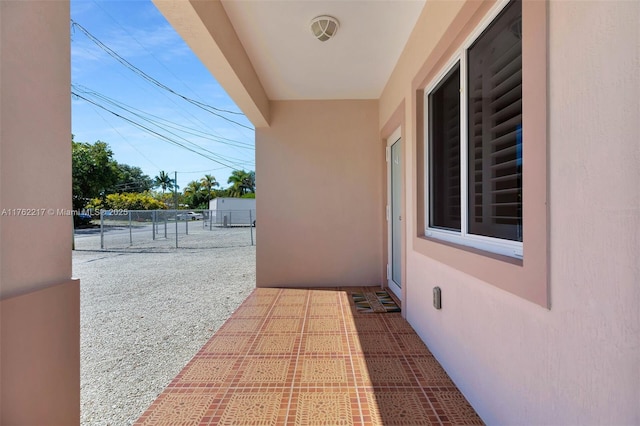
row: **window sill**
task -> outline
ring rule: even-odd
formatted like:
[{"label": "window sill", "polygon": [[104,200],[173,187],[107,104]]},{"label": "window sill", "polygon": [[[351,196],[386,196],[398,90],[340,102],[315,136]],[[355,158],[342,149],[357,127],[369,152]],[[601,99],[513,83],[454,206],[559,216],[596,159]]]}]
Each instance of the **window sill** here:
[{"label": "window sill", "polygon": [[523,259],[523,246],[522,242],[518,242],[493,238],[489,238],[474,236],[462,236],[459,232],[436,229],[427,229],[425,233],[425,237],[440,242],[447,242],[459,247],[473,249],[481,253],[494,254],[519,259]]},{"label": "window sill", "polygon": [[425,235],[425,236],[416,237],[435,244],[441,244],[457,250],[462,250],[474,255],[482,256],[494,260],[502,262],[506,262],[513,265],[523,267],[523,259],[500,254],[465,245],[456,243]]}]

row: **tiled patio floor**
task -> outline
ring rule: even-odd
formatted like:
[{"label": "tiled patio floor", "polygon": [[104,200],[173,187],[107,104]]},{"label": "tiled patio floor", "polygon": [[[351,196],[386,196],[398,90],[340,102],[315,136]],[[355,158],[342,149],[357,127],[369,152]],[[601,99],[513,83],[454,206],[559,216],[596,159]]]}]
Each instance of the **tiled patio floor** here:
[{"label": "tiled patio floor", "polygon": [[457,425],[482,424],[481,420],[449,378],[442,368],[400,313],[357,313],[349,295],[363,288],[319,289],[256,289],[230,318],[178,375],[139,419],[135,425],[368,425]]}]

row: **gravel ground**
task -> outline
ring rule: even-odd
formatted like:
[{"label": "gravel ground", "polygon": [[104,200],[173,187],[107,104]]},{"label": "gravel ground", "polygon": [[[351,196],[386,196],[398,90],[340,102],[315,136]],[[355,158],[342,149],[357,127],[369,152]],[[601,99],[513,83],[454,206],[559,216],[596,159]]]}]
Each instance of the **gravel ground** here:
[{"label": "gravel ground", "polygon": [[[255,246],[248,245],[213,248],[197,248],[213,244],[199,243],[196,235],[189,243],[190,248],[171,249],[167,247],[122,248],[117,251],[77,250],[73,252],[73,275],[81,280],[81,425],[128,425],[135,421],[255,287]],[[99,248],[99,235],[85,235],[81,245],[92,246],[91,239],[96,239]],[[241,234],[246,237],[247,229],[225,230],[230,235]]]}]

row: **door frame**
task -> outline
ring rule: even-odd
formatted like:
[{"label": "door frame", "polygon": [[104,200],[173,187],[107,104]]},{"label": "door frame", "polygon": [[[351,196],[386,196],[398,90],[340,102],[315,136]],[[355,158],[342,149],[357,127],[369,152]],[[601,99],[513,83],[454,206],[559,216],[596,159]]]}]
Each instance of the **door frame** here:
[{"label": "door frame", "polygon": [[401,168],[400,173],[401,176],[399,184],[400,192],[400,216],[404,219],[404,160],[404,145],[402,137],[401,125],[391,133],[391,135],[386,139],[385,152],[387,175],[387,197],[385,211],[386,211],[387,231],[387,274],[386,287],[402,302],[405,298],[406,287],[405,283],[404,252],[404,240],[405,221],[401,219],[400,234],[400,264],[396,265],[400,270],[401,281],[399,287],[393,280],[393,232],[392,209],[392,162],[391,147],[398,142],[400,143]]}]

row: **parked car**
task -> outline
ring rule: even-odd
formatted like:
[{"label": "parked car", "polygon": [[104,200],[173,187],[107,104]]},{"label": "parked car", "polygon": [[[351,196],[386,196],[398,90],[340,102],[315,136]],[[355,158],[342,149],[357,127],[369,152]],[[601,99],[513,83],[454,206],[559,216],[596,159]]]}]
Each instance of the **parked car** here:
[{"label": "parked car", "polygon": [[83,227],[87,227],[91,225],[91,221],[92,219],[91,215],[84,213],[79,213],[81,214],[74,215],[73,219],[74,227],[76,228]]},{"label": "parked car", "polygon": [[186,212],[184,213],[180,213],[177,215],[177,219],[180,220],[201,220],[203,219],[203,215],[202,213],[190,212]]}]

